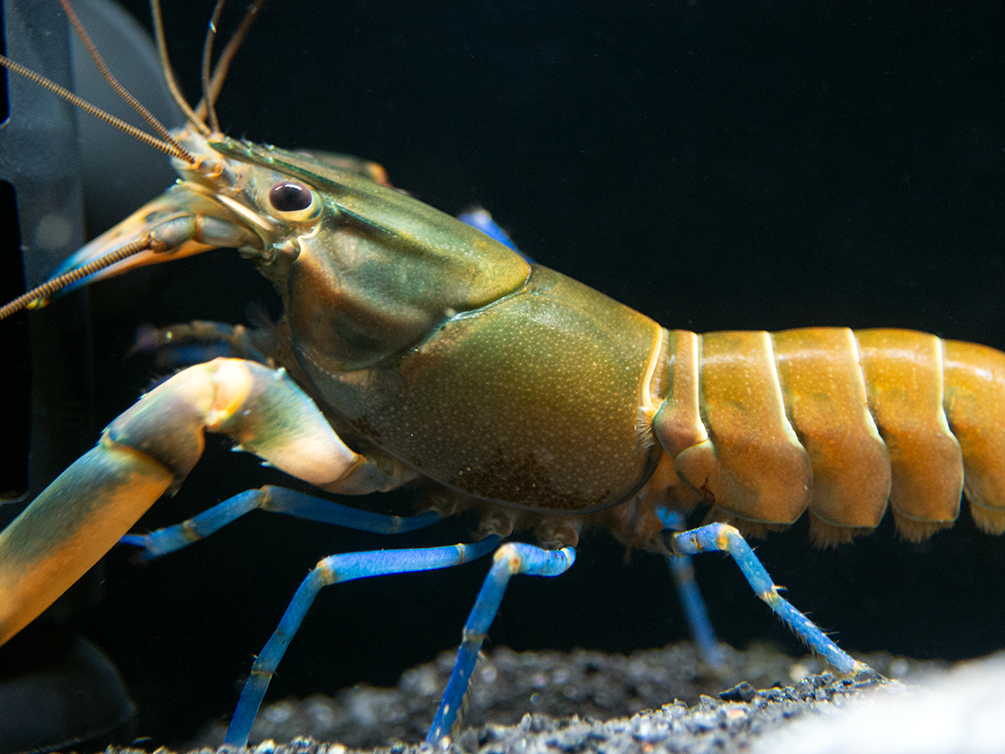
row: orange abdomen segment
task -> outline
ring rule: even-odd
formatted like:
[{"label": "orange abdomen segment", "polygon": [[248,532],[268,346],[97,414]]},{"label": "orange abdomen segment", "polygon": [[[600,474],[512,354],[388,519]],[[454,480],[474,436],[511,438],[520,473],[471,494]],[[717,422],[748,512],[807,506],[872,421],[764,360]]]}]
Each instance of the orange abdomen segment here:
[{"label": "orange abdomen segment", "polygon": [[861,363],[869,398],[869,408],[890,451],[892,475],[891,503],[900,531],[911,539],[922,539],[940,528],[951,525],[957,517],[963,488],[963,460],[960,446],[948,424],[944,410],[944,382],[943,341],[934,335],[904,330],[875,329],[856,332],[861,354]]},{"label": "orange abdomen segment", "polygon": [[818,520],[833,526],[861,529],[875,528],[884,515],[891,490],[890,454],[869,410],[865,380],[859,365],[859,349],[854,333],[847,328],[806,328],[775,333],[773,337],[775,360],[786,401],[787,414],[811,459],[813,472],[812,493],[809,508]]},{"label": "orange abdomen segment", "polygon": [[956,521],[966,471],[966,491],[979,525],[987,531],[1005,532],[1005,354],[990,348],[941,339],[915,331],[884,329],[854,332],[846,328],[808,328],[779,332],[671,333],[671,356],[666,378],[670,394],[655,419],[654,428],[679,477],[724,512],[739,519],[770,524],[793,523],[804,510],[810,509],[812,533],[819,542],[834,543],[877,526],[890,502],[901,534],[917,541]]},{"label": "orange abdomen segment", "polygon": [[945,411],[949,424],[962,449],[965,472],[964,488],[974,517],[981,529],[990,533],[1000,534],[1005,531],[1005,353],[980,345],[950,340],[945,342]]}]

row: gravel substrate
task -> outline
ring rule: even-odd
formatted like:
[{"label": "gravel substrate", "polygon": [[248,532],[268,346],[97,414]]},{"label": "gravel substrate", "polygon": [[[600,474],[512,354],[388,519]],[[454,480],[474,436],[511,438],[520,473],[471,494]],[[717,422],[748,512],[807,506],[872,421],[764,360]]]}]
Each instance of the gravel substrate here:
[{"label": "gravel substrate", "polygon": [[[535,751],[671,752],[742,751],[795,719],[812,713],[848,707],[874,693],[901,693],[905,686],[898,681],[884,682],[871,678],[835,679],[814,658],[794,659],[759,645],[742,653],[725,646],[726,666],[716,672],[704,665],[688,642],[657,650],[638,651],[627,657],[590,651],[517,653],[502,647],[486,656],[477,670],[465,720],[453,748],[483,754],[524,754]],[[314,696],[304,700],[288,700],[265,706],[259,716],[250,740],[261,754],[329,753],[389,747],[396,752],[416,751],[431,721],[454,658],[445,652],[437,661],[406,672],[394,690],[360,686],[340,692],[334,697]],[[946,668],[943,663],[925,663],[879,654],[862,658],[883,675],[912,682]],[[220,746],[225,727],[213,723],[190,748],[212,750]]]}]

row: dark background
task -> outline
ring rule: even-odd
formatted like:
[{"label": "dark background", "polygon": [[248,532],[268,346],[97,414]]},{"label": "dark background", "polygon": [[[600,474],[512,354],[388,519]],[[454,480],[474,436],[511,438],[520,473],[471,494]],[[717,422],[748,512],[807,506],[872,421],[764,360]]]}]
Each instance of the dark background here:
[{"label": "dark background", "polygon": [[[255,141],[352,153],[383,163],[395,184],[449,213],[482,203],[530,255],[671,326],[699,331],[828,325],[908,327],[1005,348],[1005,146],[1001,4],[706,2],[691,3],[339,2],[273,3],[238,55],[218,108],[226,132]],[[447,543],[467,538],[472,521],[449,522],[406,540],[359,534],[256,513],[200,544],[150,565],[134,566],[123,550],[106,557],[105,601],[80,618],[82,629],[117,661],[142,709],[139,734],[153,737],[146,745],[179,743],[207,718],[230,715],[243,678],[301,579],[321,556],[346,550]],[[968,658],[1005,647],[1005,541],[976,534],[966,512],[957,527],[920,546],[899,542],[886,521],[876,535],[830,552],[809,549],[804,526],[759,544],[759,554],[790,598],[851,650],[883,649],[920,657]],[[361,681],[393,685],[401,671],[455,645],[486,566],[475,564],[449,572],[394,577],[333,587],[322,593],[279,669],[267,699],[329,691]],[[603,534],[583,541],[576,566],[560,579],[514,579],[489,640],[518,649],[587,647],[626,652],[687,636],[666,567],[659,558],[624,551]],[[133,401],[154,376],[149,362],[126,355],[138,323],[164,325],[196,318],[243,322],[249,301],[278,313],[274,293],[234,252],[227,251],[97,285],[91,290],[98,368],[97,430]],[[707,556],[698,562],[698,576],[720,639],[739,645],[765,638],[799,649],[722,556]],[[177,498],[160,503],[139,528],[171,524],[234,493],[281,477],[213,443]],[[169,3],[167,25],[174,64],[187,83],[196,75],[208,8]],[[409,495],[371,500],[372,507],[407,509]],[[235,4],[222,27],[235,23],[241,7]]]}]

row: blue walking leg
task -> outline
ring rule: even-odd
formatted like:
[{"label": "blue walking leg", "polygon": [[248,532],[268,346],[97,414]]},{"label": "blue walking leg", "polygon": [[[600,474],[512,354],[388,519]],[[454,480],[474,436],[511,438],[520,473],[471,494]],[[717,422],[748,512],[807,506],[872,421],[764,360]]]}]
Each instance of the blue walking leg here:
[{"label": "blue walking leg", "polygon": [[549,551],[525,543],[507,543],[497,550],[494,561],[463,630],[461,646],[449,681],[425,744],[444,748],[463,701],[476,660],[489,628],[497,612],[511,576],[519,573],[542,576],[555,576],[567,570],[575,562],[575,549],[569,546],[557,551]]},{"label": "blue walking leg", "polygon": [[338,554],[321,560],[299,587],[277,628],[253,664],[250,676],[244,686],[225,739],[225,744],[242,747],[246,746],[252,726],[272,677],[283,655],[320,589],[332,584],[382,575],[440,569],[461,564],[488,554],[498,545],[499,537],[492,535],[474,544],[386,551],[378,551]]},{"label": "blue walking leg", "polygon": [[736,528],[725,524],[711,524],[689,531],[673,535],[674,551],[690,554],[697,554],[710,551],[728,552],[737,564],[755,593],[814,651],[820,654],[840,673],[848,674],[868,669],[866,665],[855,660],[842,650],[808,618],[780,595],[769,574]]},{"label": "blue walking leg", "polygon": [[209,535],[247,513],[257,509],[285,514],[309,520],[375,533],[393,534],[411,531],[431,525],[439,519],[438,512],[430,511],[411,517],[388,516],[361,510],[285,488],[267,485],[257,490],[250,490],[232,497],[182,523],[143,535],[125,535],[118,542],[142,548],[141,559],[150,560],[182,548]]},{"label": "blue walking leg", "polygon": [[501,227],[496,223],[488,211],[480,207],[476,207],[458,215],[458,219],[468,225],[477,229],[516,252],[530,264],[534,263],[533,259],[520,250]]},{"label": "blue walking leg", "polygon": [[[722,651],[716,640],[715,633],[708,615],[705,604],[695,579],[695,574],[691,556],[685,553],[667,555],[667,562],[675,581],[676,590],[690,628],[692,637],[706,663],[713,667],[720,667],[725,663]],[[669,511],[665,509],[657,512],[666,530],[680,532],[684,527],[683,517],[676,511]]]}]

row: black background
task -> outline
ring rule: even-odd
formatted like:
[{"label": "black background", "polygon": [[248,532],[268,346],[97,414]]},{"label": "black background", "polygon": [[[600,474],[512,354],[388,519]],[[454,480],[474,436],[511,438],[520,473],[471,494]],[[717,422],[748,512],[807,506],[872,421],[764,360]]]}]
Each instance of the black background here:
[{"label": "black background", "polygon": [[[311,147],[357,154],[383,163],[395,184],[449,213],[482,203],[533,258],[583,281],[670,326],[700,331],[829,325],[908,327],[1005,348],[1005,142],[1001,4],[699,2],[692,3],[344,2],[275,3],[267,9],[236,60],[218,107],[227,133],[285,147]],[[453,542],[468,537],[472,521],[448,522],[418,536],[392,540],[256,513],[200,544],[150,565],[135,566],[122,550],[106,557],[106,599],[81,620],[84,630],[117,661],[142,708],[139,734],[153,737],[149,745],[180,742],[208,717],[229,715],[244,677],[304,574],[323,555],[347,550]],[[967,658],[1005,647],[1004,542],[975,533],[966,512],[957,527],[920,546],[898,542],[889,526],[851,546],[825,552],[809,548],[803,526],[759,544],[759,554],[789,597],[851,650],[885,649],[919,657]],[[359,681],[392,685],[402,670],[455,645],[486,566],[479,563],[449,572],[394,577],[334,587],[322,593],[280,668],[267,698],[328,692]],[[522,649],[588,647],[627,652],[687,636],[668,574],[659,558],[624,552],[603,534],[584,541],[575,568],[560,579],[515,579],[490,634],[490,643]],[[98,340],[99,426],[129,405],[153,377],[149,363],[125,356],[137,323],[164,325],[196,318],[244,322],[247,302],[258,301],[277,314],[276,297],[250,266],[228,251],[94,286],[92,300]],[[723,557],[706,556],[697,572],[720,638],[738,645],[763,637],[798,648]],[[139,528],[171,524],[236,492],[282,477],[214,443],[177,498],[160,503]],[[192,100],[208,6],[167,3],[168,40]],[[376,508],[408,509],[404,494],[369,501]],[[235,4],[222,26],[234,23],[241,9]]]}]

